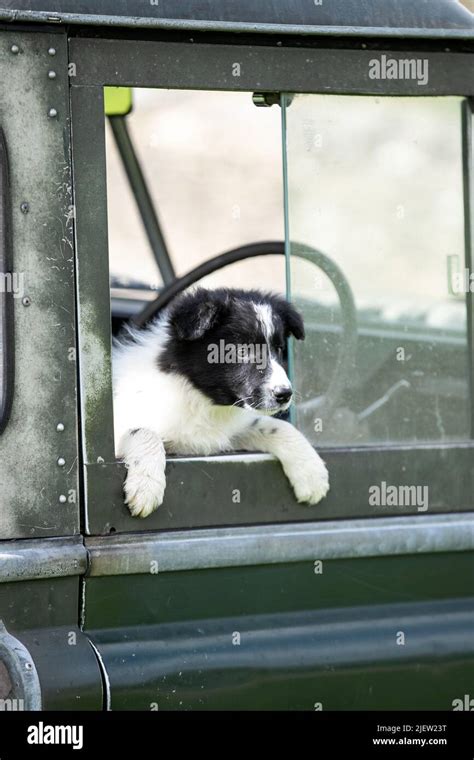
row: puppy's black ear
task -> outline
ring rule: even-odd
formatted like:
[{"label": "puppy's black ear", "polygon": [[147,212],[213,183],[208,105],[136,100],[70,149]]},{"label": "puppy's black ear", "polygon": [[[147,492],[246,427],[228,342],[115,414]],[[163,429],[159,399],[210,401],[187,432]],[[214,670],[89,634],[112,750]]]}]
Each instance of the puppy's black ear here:
[{"label": "puppy's black ear", "polygon": [[187,294],[180,299],[172,310],[170,317],[170,323],[174,328],[179,339],[186,340],[196,340],[200,338],[217,323],[220,311],[220,304],[210,299],[209,294],[205,291],[201,290],[194,293]]},{"label": "puppy's black ear", "polygon": [[293,335],[298,340],[304,340],[305,336],[305,332],[303,319],[301,315],[292,304],[286,301],[282,300],[279,305],[278,311],[283,322],[285,333],[285,337],[289,337],[289,335]]}]

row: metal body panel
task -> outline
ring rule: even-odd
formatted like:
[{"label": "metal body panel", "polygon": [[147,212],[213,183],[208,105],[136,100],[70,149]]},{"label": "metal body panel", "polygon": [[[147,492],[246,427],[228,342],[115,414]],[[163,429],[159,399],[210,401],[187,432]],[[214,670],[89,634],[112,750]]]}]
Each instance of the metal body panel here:
[{"label": "metal body panel", "polygon": [[21,541],[0,542],[0,583],[8,583],[14,581],[24,581],[45,578],[65,577],[84,574],[87,568],[87,552],[83,544],[82,537],[72,538],[32,539]]},{"label": "metal body panel", "polygon": [[[0,113],[0,121],[9,149],[12,221],[13,267],[17,285],[13,298],[16,366],[13,404],[9,425],[0,437],[0,539],[75,534],[79,529],[79,501],[78,497],[74,278],[71,234],[73,221],[69,153],[67,50],[65,35],[13,32],[0,32]],[[50,71],[55,71],[55,79],[49,76]]]},{"label": "metal body panel", "polygon": [[[316,570],[319,558],[288,564],[253,566],[108,577],[87,578],[85,628],[101,655],[110,680],[112,709],[313,709],[316,702],[325,709],[451,709],[452,700],[466,692],[474,674],[472,584],[474,554],[470,551],[430,555],[324,560]],[[396,642],[401,631],[405,637],[403,646]]]},{"label": "metal body panel", "polygon": [[427,601],[457,599],[472,596],[474,568],[474,552],[462,551],[427,554],[330,559],[322,560],[318,557],[299,562],[214,568],[173,572],[160,572],[160,567],[150,566],[147,573],[86,578],[84,630],[94,631],[156,625],[174,622],[299,611]]},{"label": "metal body panel", "polygon": [[[143,522],[131,517],[123,501],[123,487],[126,471],[122,464],[111,462],[86,466],[87,491],[89,503],[86,534],[97,535],[119,532],[134,532],[212,527],[218,525],[245,525],[323,521],[343,518],[400,516],[473,511],[474,460],[471,445],[433,446],[321,450],[331,474],[331,489],[323,502],[315,507],[298,504],[279,462],[269,456],[256,454],[241,454],[183,459],[170,457],[167,462],[167,487],[163,505]],[[428,487],[429,498],[428,509],[422,513],[417,506],[372,506],[369,502],[369,489],[382,480],[391,485],[424,484]]]},{"label": "metal body panel", "polygon": [[253,31],[263,33],[320,34],[346,34],[376,33],[384,35],[451,36],[471,33],[474,26],[472,14],[456,0],[384,0],[331,0],[330,4],[319,0],[309,3],[304,0],[261,0],[257,3],[247,0],[236,2],[223,2],[219,0],[152,0],[146,3],[135,0],[102,0],[99,7],[95,0],[3,0],[0,10],[0,18],[9,21],[50,22],[74,24],[205,30]]},{"label": "metal body panel", "polygon": [[162,534],[109,536],[104,538],[89,538],[86,543],[90,561],[89,576],[100,576],[140,574],[151,572],[155,567],[159,573],[186,570],[308,561],[313,560],[384,556],[412,554],[431,554],[435,552],[474,551],[474,514],[461,515],[387,518],[302,525],[294,524],[237,528],[179,532]]},{"label": "metal body panel", "polygon": [[[100,666],[88,637],[77,627],[77,620],[58,628],[49,627],[42,629],[28,629],[17,635],[28,648],[34,659],[40,681],[42,696],[42,709],[46,711],[55,710],[80,711],[87,710],[99,711],[103,709],[103,690]],[[55,599],[55,604],[62,604],[62,598],[60,593]]]},{"label": "metal body panel", "polygon": [[[85,572],[87,556],[79,534],[79,505],[76,384],[75,295],[72,231],[74,213],[70,171],[69,96],[67,40],[64,34],[21,32],[15,29],[0,32],[0,125],[9,148],[12,261],[15,287],[13,302],[16,366],[12,414],[0,440],[0,539],[29,539],[0,542],[0,618],[13,639],[2,638],[0,665],[8,670],[12,653],[25,646],[32,660],[30,673],[38,676],[43,709],[101,709],[103,700],[100,668],[87,638],[79,629],[80,575]],[[24,707],[38,707],[38,693],[27,695],[18,688],[5,695],[6,699],[23,700]],[[63,536],[67,538],[39,540],[49,536]]]},{"label": "metal body panel", "polygon": [[[163,42],[75,38],[70,41],[71,61],[77,64],[77,74],[71,85],[101,85],[248,91],[275,91],[279,92],[399,95],[474,95],[474,64],[469,53],[423,52],[378,51],[359,49],[336,49],[251,45]],[[428,82],[423,85],[412,79],[374,79],[369,76],[371,61],[382,56],[399,61],[414,58],[427,59],[429,73]]]},{"label": "metal body panel", "polygon": [[102,88],[79,88],[72,89],[71,100],[73,145],[73,169],[76,215],[75,233],[76,243],[75,247],[77,282],[79,369],[81,381],[81,406],[83,459],[85,463],[107,462],[114,459],[112,394],[111,383],[111,329],[107,220],[107,194],[105,164],[104,101]]},{"label": "metal body panel", "polygon": [[[93,637],[108,670],[111,687],[111,710],[118,710],[424,710],[451,710],[455,698],[469,692],[474,674],[474,646],[471,633],[474,620],[474,605],[472,601],[461,603],[374,606],[344,610],[235,618],[142,628],[138,638],[134,629],[118,632],[104,632]],[[397,645],[397,632],[406,633],[406,645]]]},{"label": "metal body panel", "polygon": [[8,630],[27,648],[37,671],[41,690],[43,710],[79,710],[83,709],[100,710],[103,704],[102,681],[100,669],[96,657],[87,637],[80,629],[78,623],[79,608],[80,578],[75,576],[0,584],[0,616]]}]

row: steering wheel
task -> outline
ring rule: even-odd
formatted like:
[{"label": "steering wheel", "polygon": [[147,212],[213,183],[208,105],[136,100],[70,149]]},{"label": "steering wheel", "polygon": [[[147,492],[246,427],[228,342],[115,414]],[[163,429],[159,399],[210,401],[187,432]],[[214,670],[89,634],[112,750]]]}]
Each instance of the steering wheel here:
[{"label": "steering wheel", "polygon": [[[342,335],[335,367],[326,394],[309,400],[298,405],[298,413],[307,414],[316,414],[327,421],[336,407],[353,372],[357,340],[357,314],[352,291],[347,280],[338,266],[325,254],[307,245],[291,242],[291,255],[308,261],[324,272],[334,286],[340,302],[342,319]],[[230,250],[207,261],[165,286],[156,298],[145,306],[142,311],[131,320],[134,325],[142,327],[170,303],[173,298],[206,276],[237,261],[264,255],[285,255],[285,243],[280,241],[268,241],[243,246]]]}]

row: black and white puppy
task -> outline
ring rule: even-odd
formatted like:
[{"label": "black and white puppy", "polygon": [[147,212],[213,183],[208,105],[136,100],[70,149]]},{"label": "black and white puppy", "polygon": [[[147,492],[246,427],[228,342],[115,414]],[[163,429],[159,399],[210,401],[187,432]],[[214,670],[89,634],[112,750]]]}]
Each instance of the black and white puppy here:
[{"label": "black and white puppy", "polygon": [[299,502],[316,504],[327,494],[329,487],[327,470],[324,463],[307,440],[290,423],[270,417],[288,409],[292,398],[292,389],[283,365],[287,339],[291,335],[300,340],[305,337],[302,318],[292,305],[279,295],[252,290],[223,289],[209,290],[200,288],[177,298],[157,319],[142,330],[130,328],[115,342],[113,351],[114,411],[117,456],[123,459],[128,470],[125,486],[126,502],[133,516],[146,517],[162,503],[166,484],[165,475],[166,454],[189,455],[208,455],[235,450],[268,452],[278,458]]}]

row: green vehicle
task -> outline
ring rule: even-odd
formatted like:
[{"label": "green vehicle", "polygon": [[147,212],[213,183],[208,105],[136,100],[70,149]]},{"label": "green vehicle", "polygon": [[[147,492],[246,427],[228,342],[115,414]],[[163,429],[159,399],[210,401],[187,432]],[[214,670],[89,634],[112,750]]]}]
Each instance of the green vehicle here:
[{"label": "green vehicle", "polygon": [[[0,705],[3,710],[324,710],[474,710],[474,371],[472,123],[474,88],[474,14],[458,0],[279,1],[109,0],[0,0]],[[142,325],[186,288],[213,274],[234,283],[233,266],[248,260],[248,286],[273,287],[276,268],[282,266],[285,290],[305,316],[307,340],[289,347],[289,371],[298,396],[291,420],[323,454],[332,480],[328,498],[312,509],[296,502],[278,462],[268,455],[242,452],[224,456],[168,458],[165,503],[145,521],[131,518],[123,499],[124,468],[114,451],[111,340],[127,320]],[[199,104],[211,93],[214,111],[198,129],[199,107],[173,117],[164,136],[159,108],[156,130],[164,176],[147,170],[154,159],[137,137],[139,110],[168,91]],[[228,201],[228,217],[208,212],[203,195],[184,192],[188,150],[192,144],[210,171],[199,169],[201,187],[217,194],[213,171],[231,178],[230,163],[244,162],[242,186]],[[113,152],[147,254],[158,284],[143,272],[139,243],[128,245],[128,278],[113,265],[113,251],[125,195],[107,173]],[[206,232],[201,259],[176,258],[170,240],[198,229]],[[269,194],[276,192],[281,227],[263,219]],[[171,225],[166,175],[182,193]],[[235,221],[241,237],[225,237]],[[223,126],[230,100],[236,109]]]}]

